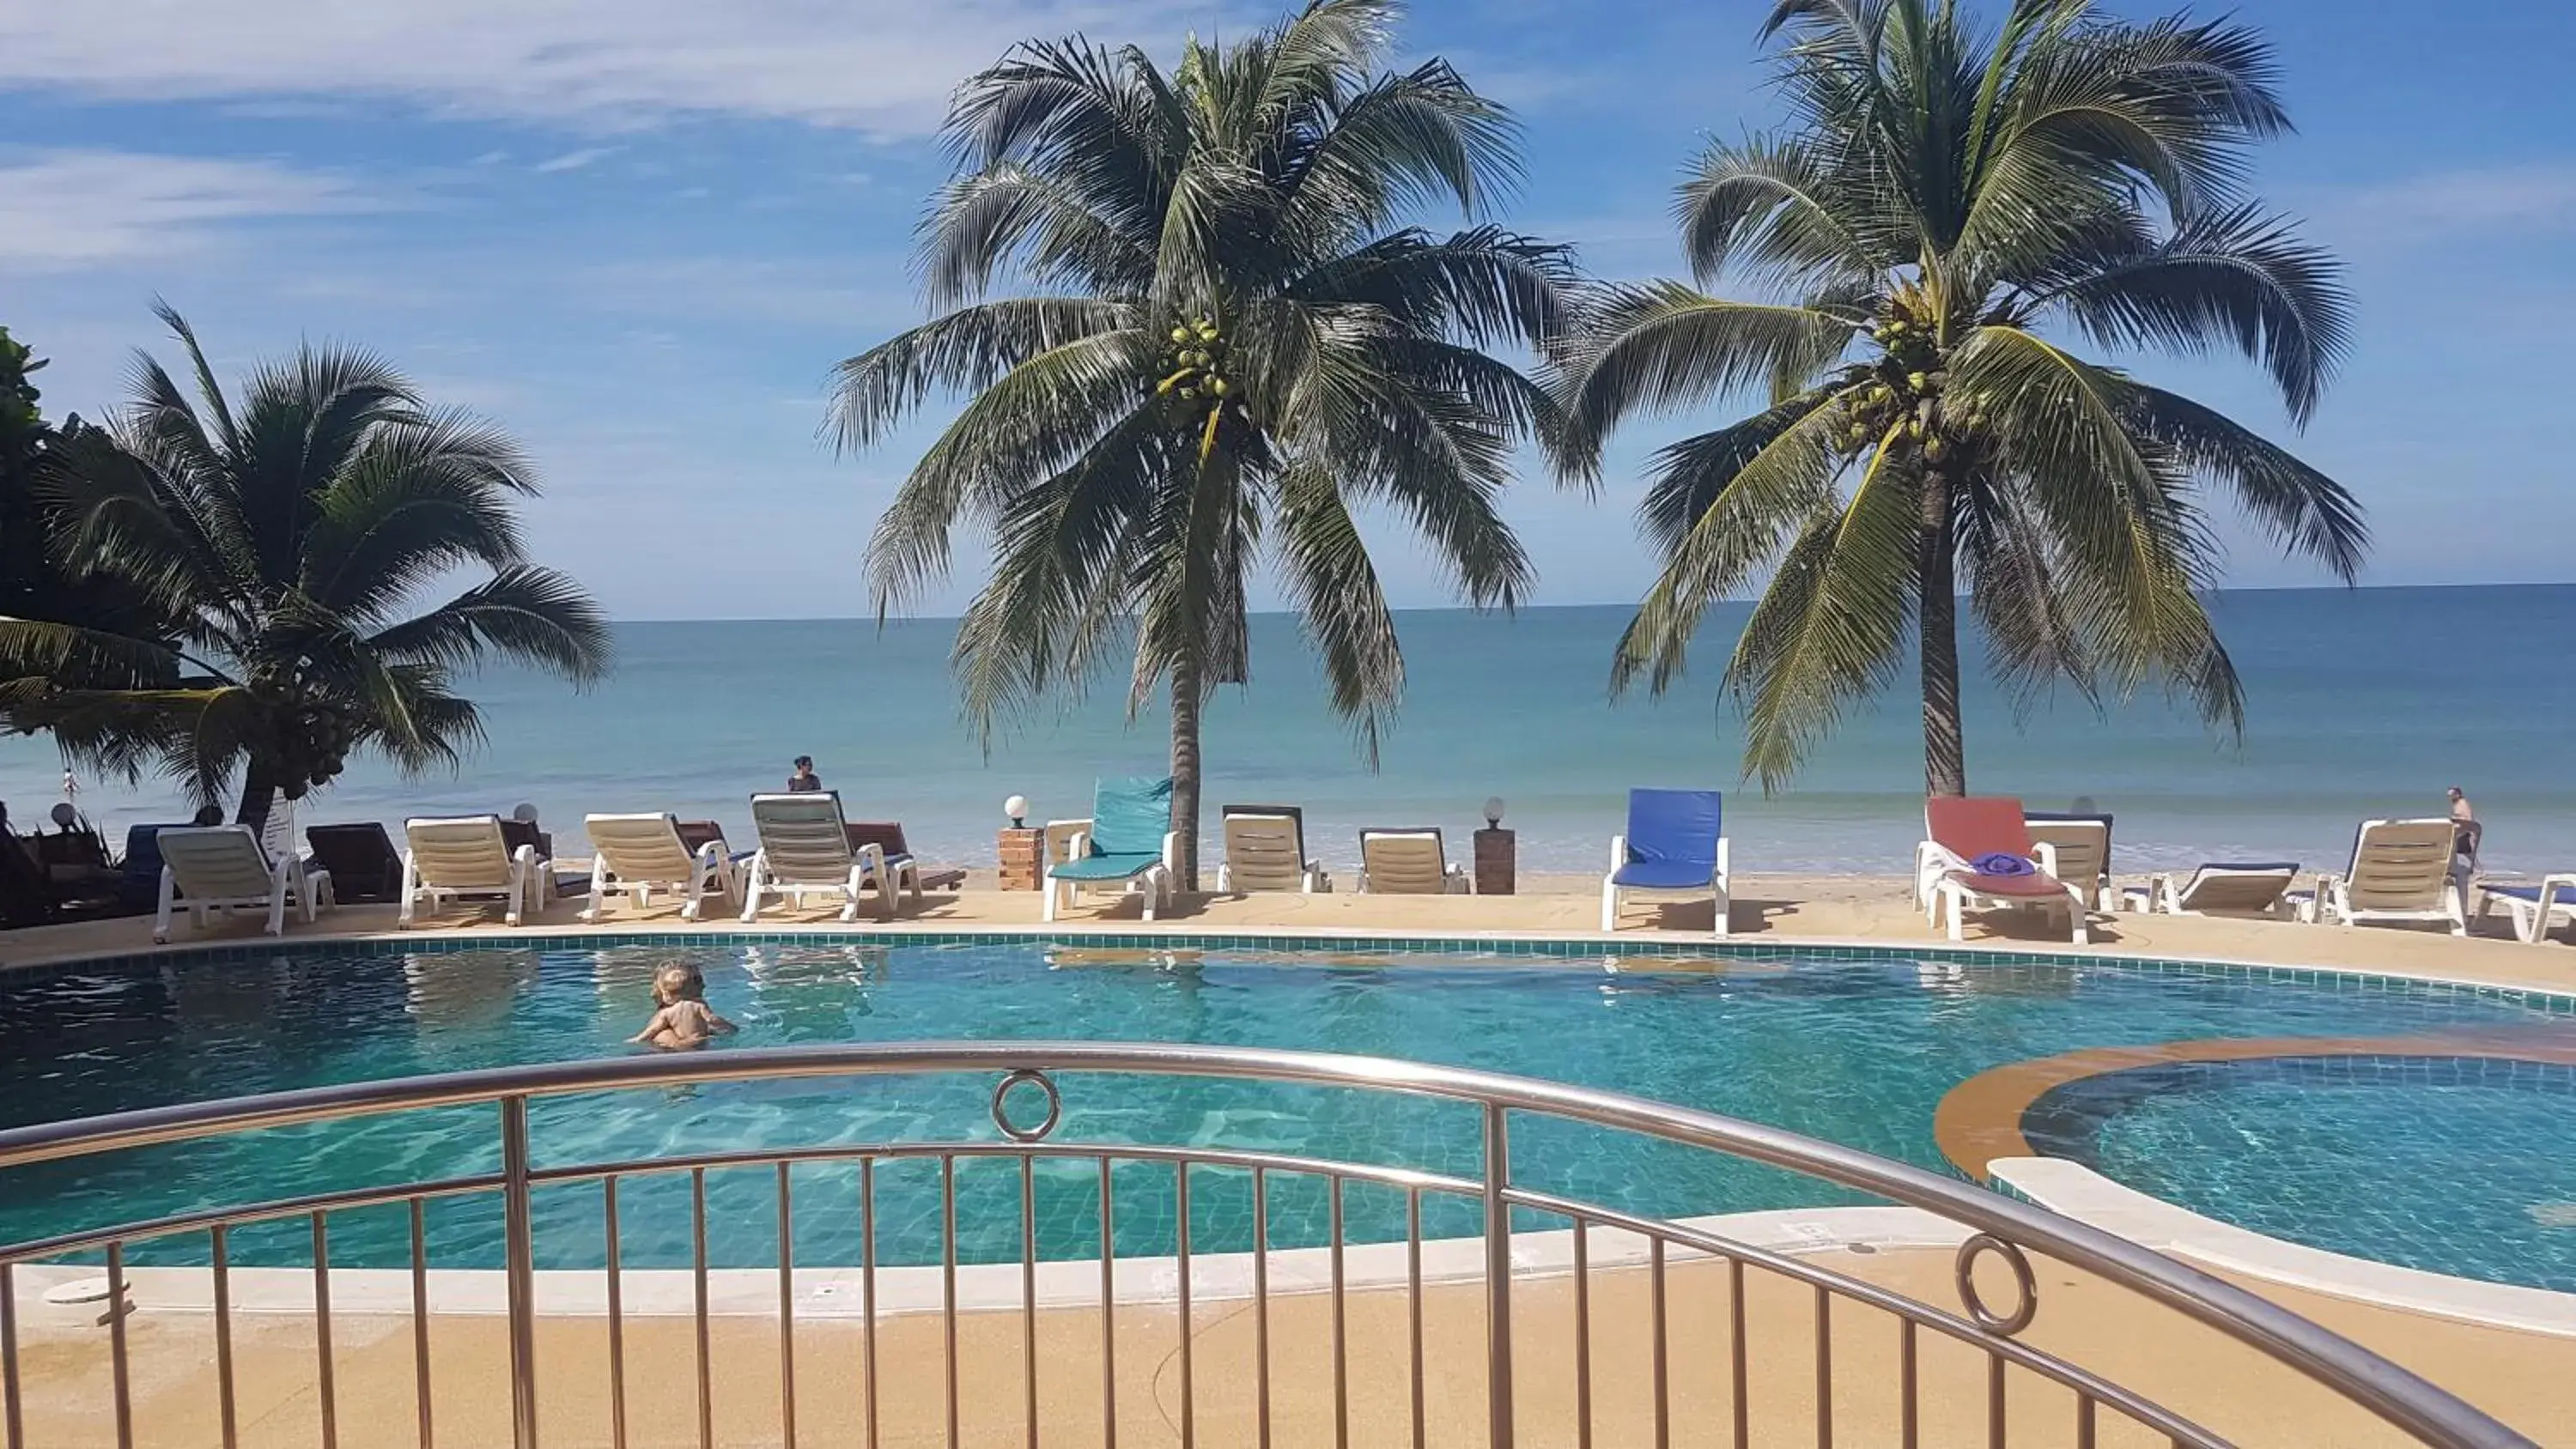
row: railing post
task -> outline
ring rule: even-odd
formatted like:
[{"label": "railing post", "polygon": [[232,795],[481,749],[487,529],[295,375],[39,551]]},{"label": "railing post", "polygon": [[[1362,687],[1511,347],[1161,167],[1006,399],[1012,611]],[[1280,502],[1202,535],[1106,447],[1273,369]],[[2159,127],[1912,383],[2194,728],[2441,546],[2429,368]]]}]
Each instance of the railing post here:
[{"label": "railing post", "polygon": [[1484,1219],[1488,1337],[1489,1449],[1512,1449],[1514,1433],[1509,1204],[1505,1195],[1510,1185],[1509,1151],[1505,1108],[1491,1102],[1485,1106],[1484,1141]]},{"label": "railing post", "polygon": [[517,1449],[537,1449],[535,1357],[535,1319],[530,1172],[526,1097],[514,1095],[501,1098],[506,1287],[513,1414],[513,1442]]}]

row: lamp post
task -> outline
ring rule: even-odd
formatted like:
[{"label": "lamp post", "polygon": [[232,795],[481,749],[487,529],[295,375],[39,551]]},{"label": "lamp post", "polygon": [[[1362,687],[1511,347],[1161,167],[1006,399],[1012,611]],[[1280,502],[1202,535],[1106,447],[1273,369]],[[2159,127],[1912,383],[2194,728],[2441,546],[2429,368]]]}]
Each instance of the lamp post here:
[{"label": "lamp post", "polygon": [[1475,832],[1473,842],[1474,891],[1480,895],[1508,895],[1516,893],[1516,834],[1501,825],[1507,803],[1500,796],[1492,796],[1484,802],[1485,827]]},{"label": "lamp post", "polygon": [[1024,825],[1029,803],[1024,795],[1013,793],[1003,803],[1003,811],[1009,823],[998,835],[999,888],[1005,891],[1034,891],[1040,888],[1043,875],[1043,830]]}]

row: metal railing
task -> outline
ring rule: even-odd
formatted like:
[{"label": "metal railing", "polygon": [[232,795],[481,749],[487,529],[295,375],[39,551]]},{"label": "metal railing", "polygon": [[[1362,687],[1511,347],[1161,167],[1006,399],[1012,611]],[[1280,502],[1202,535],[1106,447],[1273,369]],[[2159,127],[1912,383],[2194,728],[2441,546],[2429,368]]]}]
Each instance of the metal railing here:
[{"label": "metal railing", "polygon": [[[1187,1045],[1012,1042],[831,1046],[587,1061],[369,1082],[0,1131],[0,1169],[427,1108],[498,1107],[500,1171],[304,1195],[59,1234],[0,1247],[0,1443],[29,1449],[19,1283],[25,1265],[82,1255],[105,1260],[108,1379],[117,1445],[137,1442],[126,1305],[134,1246],[203,1241],[204,1310],[212,1316],[217,1432],[237,1444],[235,1231],[302,1219],[311,1233],[309,1308],[320,1443],[338,1442],[333,1316],[332,1217],[367,1208],[407,1208],[412,1370],[419,1444],[435,1442],[432,1265],[424,1214],[433,1202],[499,1200],[511,1436],[524,1449],[541,1441],[539,1329],[563,1283],[596,1281],[604,1293],[608,1442],[628,1444],[635,1268],[621,1264],[621,1183],[673,1174],[688,1181],[697,1442],[718,1443],[711,1354],[709,1174],[772,1173],[776,1181],[776,1409],[784,1443],[798,1442],[798,1277],[791,1170],[827,1162],[857,1169],[858,1287],[859,1389],[848,1410],[873,1447],[893,1396],[922,1387],[918,1376],[881,1373],[879,1336],[906,1311],[880,1305],[881,1277],[935,1271],[879,1263],[879,1172],[908,1162],[937,1167],[941,1248],[935,1305],[944,1365],[931,1407],[950,1445],[961,1443],[961,1409],[960,1321],[1017,1313],[1025,1443],[1120,1441],[1120,1315],[1135,1277],[1115,1247],[1121,1185],[1147,1164],[1168,1168],[1175,1269],[1167,1279],[1177,1341],[1145,1349],[1174,1371],[1170,1432],[1195,1447],[1205,1413],[1193,1297],[1218,1277],[1193,1241],[1192,1176],[1249,1175],[1248,1292],[1253,1323],[1251,1437],[1268,1446],[1283,1395],[1273,1379],[1273,1314],[1292,1294],[1329,1294],[1330,1423],[1337,1446],[1352,1440],[1350,1307],[1372,1292],[1403,1296],[1409,1412],[1395,1437],[1415,1445],[1469,1440],[1430,1434],[1425,1385],[1460,1379],[1482,1395],[1484,1443],[1511,1449],[1526,1420],[1514,1396],[1542,1358],[1571,1383],[1573,1442],[1674,1442],[1677,1357],[1668,1325],[1685,1306],[1723,1326],[1725,1419],[1691,1423],[1738,1447],[1779,1437],[1750,1346],[1777,1341],[1748,1285],[1765,1277],[1806,1290],[1813,1383],[1799,1385],[1797,1438],[1832,1446],[1837,1408],[1892,1410],[1892,1434],[1860,1439],[1916,1446],[1935,1387],[1927,1339],[1949,1340],[1982,1360],[1982,1383],[1939,1391],[1982,1401],[1984,1441],[2094,1445],[2113,1419],[2175,1446],[2224,1445],[2221,1434],[2033,1340],[2040,1299],[2034,1255],[2183,1316],[2426,1445],[2506,1447],[2530,1442],[2452,1394],[2263,1298],[2127,1241],[1948,1177],[1767,1127],[1615,1093],[1387,1059]],[[1514,1177],[1513,1133],[1538,1118],[1724,1153],[1935,1214],[1956,1226],[1955,1311],[1747,1236],[1563,1196]],[[637,1160],[536,1165],[529,1103],[579,1093],[786,1078],[874,1078],[988,1074],[998,1138],[748,1148]],[[1482,1120],[1482,1168],[1475,1176],[1218,1147],[1059,1139],[1067,1080],[1100,1074],[1195,1077],[1398,1094],[1467,1104]],[[1037,1166],[1097,1171],[1097,1322],[1100,1410],[1097,1426],[1042,1412],[1041,1377],[1067,1371],[1062,1351],[1039,1352],[1043,1316],[1091,1311],[1041,1302]],[[1451,1276],[1481,1297],[1483,1367],[1429,1357],[1424,1205],[1456,1201],[1479,1211],[1480,1271]],[[972,1308],[960,1302],[959,1168],[997,1161],[1019,1167],[1018,1261],[963,1270],[1017,1274],[1018,1302]],[[1610,1275],[1643,1274],[1651,1400],[1623,1417],[1608,1413],[1595,1353]],[[598,1269],[539,1269],[534,1194],[575,1182],[599,1187],[606,1257]],[[1278,1287],[1273,1185],[1291,1178],[1319,1183],[1329,1203],[1321,1287]],[[1403,1199],[1403,1272],[1375,1286],[1350,1281],[1344,1191],[1365,1185]],[[1895,1383],[1850,1370],[1854,1310],[1881,1315],[1895,1327]],[[2055,1386],[2070,1416],[2063,1427],[2013,1428],[2015,1373]],[[1514,1247],[1542,1241],[1514,1218],[1566,1224],[1570,1254],[1554,1268],[1515,1267]],[[1974,1269],[1990,1256],[2010,1271],[2013,1298],[1999,1310],[1980,1293]],[[1015,1122],[1008,1099],[1034,1091],[1045,1108],[1036,1122]],[[1539,1303],[1548,1278],[1570,1288]]]}]

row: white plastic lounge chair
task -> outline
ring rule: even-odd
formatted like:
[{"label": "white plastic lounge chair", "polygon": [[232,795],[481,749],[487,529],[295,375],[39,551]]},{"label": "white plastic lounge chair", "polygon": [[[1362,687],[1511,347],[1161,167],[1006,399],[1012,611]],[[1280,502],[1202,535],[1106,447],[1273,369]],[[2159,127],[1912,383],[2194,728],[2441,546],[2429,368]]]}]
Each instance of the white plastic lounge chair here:
[{"label": "white plastic lounge chair", "polygon": [[2110,872],[2113,819],[2110,815],[2025,811],[2025,819],[2034,844],[2045,843],[2053,849],[2057,877],[2082,895],[2087,905],[2109,913],[2119,909],[2120,895],[2112,888]]},{"label": "white plastic lounge chair", "polygon": [[2481,882],[2478,887],[2477,915],[2483,918],[2494,904],[2501,901],[2509,909],[2517,938],[2526,943],[2540,942],[2553,924],[2565,923],[2576,925],[2576,873],[2552,873],[2531,884]]},{"label": "white plastic lounge chair", "polygon": [[2126,900],[2136,910],[2169,914],[2269,918],[2289,916],[2311,921],[2315,918],[2315,896],[2290,891],[2301,866],[2296,862],[2204,863],[2178,885],[2171,874],[2154,875],[2144,888],[2131,888]]},{"label": "white plastic lounge chair", "polygon": [[[2011,797],[1931,797],[1926,801],[1926,837],[1917,850],[1917,897],[1927,910],[1927,923],[1937,924],[1946,911],[1948,939],[1964,940],[1964,914],[1971,909],[2042,907],[2065,916],[2073,944],[2088,943],[2086,893],[2058,877],[2054,845],[2033,839],[2019,799]],[[1979,862],[2006,855],[2030,862],[2034,869],[2010,873],[1980,868]]]},{"label": "white plastic lounge chair", "polygon": [[1612,838],[1602,897],[1602,931],[1614,931],[1622,894],[1689,895],[1714,894],[1715,935],[1729,935],[1731,902],[1728,842],[1722,832],[1722,797],[1720,792],[1639,788],[1630,790],[1626,832]]},{"label": "white plastic lounge chair", "polygon": [[532,845],[522,845],[515,853],[507,847],[498,815],[407,819],[398,927],[409,927],[420,902],[426,898],[435,910],[450,900],[500,900],[507,926],[521,925],[525,912],[542,912],[543,901],[538,894],[541,864]]},{"label": "white plastic lounge chair", "polygon": [[1093,817],[1083,822],[1049,822],[1050,844],[1061,826],[1079,825],[1064,834],[1068,858],[1048,864],[1042,913],[1044,921],[1056,921],[1060,908],[1077,903],[1082,890],[1114,889],[1120,894],[1141,894],[1143,919],[1153,920],[1177,878],[1177,833],[1170,830],[1170,778],[1103,778],[1096,783]]},{"label": "white plastic lounge chair", "polygon": [[168,942],[174,909],[184,905],[195,929],[204,930],[210,912],[253,908],[265,913],[265,934],[281,935],[289,900],[296,902],[304,921],[312,922],[318,907],[332,904],[328,871],[308,870],[290,854],[283,862],[272,858],[247,825],[208,827],[166,827],[158,833],[162,861],[153,933],[155,943]]},{"label": "white plastic lounge chair", "polygon": [[1435,827],[1393,829],[1383,828],[1360,830],[1361,869],[1359,891],[1374,894],[1469,894],[1470,881],[1463,867],[1447,861],[1442,833]]},{"label": "white plastic lounge chair", "polygon": [[764,897],[776,896],[801,908],[808,894],[841,899],[840,921],[856,921],[863,892],[872,883],[878,891],[881,919],[893,918],[896,887],[881,849],[873,845],[852,850],[837,795],[827,791],[758,794],[750,798],[758,845],[744,886],[743,922],[755,922]]},{"label": "white plastic lounge chair", "polygon": [[1225,859],[1219,868],[1218,889],[1226,892],[1293,891],[1312,894],[1329,889],[1328,877],[1317,861],[1306,856],[1302,830],[1302,811],[1295,806],[1233,805],[1222,807]]},{"label": "white plastic lounge chair", "polygon": [[653,890],[660,888],[682,897],[681,919],[696,921],[708,896],[730,896],[737,888],[732,864],[722,845],[710,840],[693,853],[684,842],[675,816],[662,812],[638,814],[593,814],[585,817],[585,829],[594,850],[587,906],[578,917],[586,923],[600,920],[609,892],[626,892],[639,909],[650,906]]},{"label": "white plastic lounge chair", "polygon": [[2365,820],[2358,829],[2350,868],[2344,875],[2325,877],[2318,894],[2324,920],[2350,925],[2390,922],[2447,922],[2455,936],[2467,935],[2464,882],[2454,867],[2454,822],[2445,819]]}]

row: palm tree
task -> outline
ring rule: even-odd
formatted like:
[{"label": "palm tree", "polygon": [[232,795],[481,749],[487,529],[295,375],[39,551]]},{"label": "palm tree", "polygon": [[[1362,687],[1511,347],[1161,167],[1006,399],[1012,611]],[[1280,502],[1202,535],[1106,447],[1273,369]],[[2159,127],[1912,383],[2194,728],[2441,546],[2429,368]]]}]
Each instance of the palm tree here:
[{"label": "palm tree", "polygon": [[1484,347],[1539,345],[1556,327],[1572,270],[1565,250],[1482,224],[1444,236],[1398,223],[1431,202],[1456,204],[1472,223],[1517,169],[1513,125],[1441,60],[1385,74],[1396,0],[1318,0],[1270,29],[1223,48],[1191,42],[1168,77],[1139,49],[1108,50],[1080,39],[1022,45],[960,88],[946,130],[961,159],[926,219],[920,258],[933,319],[839,366],[830,424],[844,450],[874,445],[938,391],[971,397],[912,471],[875,530],[867,561],[879,617],[947,568],[952,527],[963,520],[992,534],[994,575],[966,611],[953,652],[966,710],[989,740],[996,720],[1055,688],[1075,689],[1133,635],[1130,716],[1167,685],[1183,889],[1195,889],[1201,708],[1217,685],[1247,680],[1246,579],[1264,565],[1284,584],[1372,763],[1381,726],[1400,698],[1404,661],[1356,516],[1381,507],[1414,527],[1472,605],[1511,607],[1531,578],[1527,558],[1496,508],[1516,443],[1554,426],[1547,393]]},{"label": "palm tree", "polygon": [[[42,485],[54,510],[56,556],[71,570],[122,582],[147,597],[162,626],[148,633],[21,618],[0,620],[0,692],[0,711],[21,727],[49,728],[68,755],[129,778],[155,766],[203,803],[217,802],[240,771],[240,821],[260,825],[276,792],[294,800],[337,774],[353,749],[374,748],[408,773],[456,761],[481,732],[474,704],[453,692],[455,672],[498,653],[585,683],[602,673],[611,650],[603,616],[570,578],[526,561],[512,502],[536,492],[528,461],[500,430],[460,412],[432,410],[388,364],[362,351],[316,345],[254,369],[237,402],[227,400],[186,321],[165,305],[156,310],[185,348],[199,392],[195,403],[149,355],[139,358],[130,407],[110,429],[84,428],[55,450]],[[43,677],[74,656],[122,662],[160,687],[81,689]],[[420,594],[461,568],[491,575],[427,611],[415,611]]]},{"label": "palm tree", "polygon": [[1689,406],[1744,387],[1768,387],[1767,407],[1656,453],[1640,515],[1663,563],[1616,652],[1613,685],[1670,686],[1706,607],[1777,565],[1728,663],[1725,682],[1747,713],[1745,767],[1769,788],[1787,779],[1849,702],[1899,679],[1908,630],[1918,638],[1928,791],[1965,792],[1955,597],[1964,580],[1995,671],[2025,705],[2060,679],[2094,701],[2159,677],[2214,723],[2241,732],[2243,691],[2200,601],[2222,562],[2203,499],[2214,484],[2283,545],[2352,580],[2367,542],[2359,508],[2339,484],[2222,414],[2069,350],[2070,336],[2106,348],[2241,352],[2266,368],[2294,423],[2305,426],[2346,343],[2348,304],[2337,263],[2241,194],[2249,144],[2287,129],[2267,44],[2243,26],[2169,19],[2131,25],[2097,14],[2090,0],[2015,0],[1998,29],[1981,29],[1951,0],[1781,0],[1764,33],[1777,39],[1787,129],[1709,148],[1676,204],[1686,255],[1703,286],[1732,271],[1766,289],[1763,300],[1725,300],[1673,281],[1605,289],[1561,366],[1570,450],[1581,466],[1630,412]]}]

